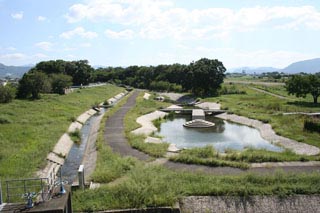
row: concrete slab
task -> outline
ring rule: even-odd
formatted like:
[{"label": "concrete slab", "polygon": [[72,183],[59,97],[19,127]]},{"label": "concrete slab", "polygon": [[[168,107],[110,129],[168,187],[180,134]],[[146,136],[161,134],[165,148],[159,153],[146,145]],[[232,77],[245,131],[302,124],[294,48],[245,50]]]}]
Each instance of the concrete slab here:
[{"label": "concrete slab", "polygon": [[204,110],[200,109],[193,109],[192,112],[192,120],[198,119],[202,119],[205,120],[205,115]]},{"label": "concrete slab", "polygon": [[201,103],[194,105],[196,106],[203,109],[218,110],[220,110],[221,106],[221,104],[212,102],[205,102]]},{"label": "concrete slab", "polygon": [[136,122],[143,126],[133,131],[132,132],[132,133],[137,134],[149,135],[153,132],[158,130],[157,129],[153,124],[152,121],[159,118],[163,118],[167,113],[159,111],[155,111],[155,112],[150,113],[142,116],[138,118],[137,118]]},{"label": "concrete slab", "polygon": [[73,144],[73,142],[70,137],[67,133],[66,133],[62,135],[58,142],[55,146],[53,150],[53,152],[59,156],[66,157],[68,154]]},{"label": "concrete slab", "polygon": [[65,161],[65,159],[61,157],[60,157],[54,153],[52,152],[50,152],[47,157],[47,160],[52,162],[57,163],[61,165],[63,165]]},{"label": "concrete slab", "polygon": [[172,105],[168,107],[166,108],[168,109],[183,109],[183,107],[176,105]]},{"label": "concrete slab", "polygon": [[146,138],[145,141],[147,143],[152,143],[159,144],[164,142],[159,138],[153,137],[152,137],[150,137],[150,136]]},{"label": "concrete slab", "polygon": [[146,101],[147,100],[150,98],[151,94],[147,93],[145,93],[143,97]]},{"label": "concrete slab", "polygon": [[180,149],[176,147],[176,144],[170,144],[167,151],[170,152],[176,153],[180,151]]},{"label": "concrete slab", "polygon": [[113,104],[118,100],[114,98],[111,98],[107,100],[107,101],[109,105]]},{"label": "concrete slab", "polygon": [[83,125],[80,123],[76,121],[72,123],[71,124],[68,129],[68,133],[71,133],[81,129]]},{"label": "concrete slab", "polygon": [[89,119],[91,115],[89,115],[89,114],[85,112],[86,113],[81,114],[77,119],[77,121],[83,124]]},{"label": "concrete slab", "polygon": [[91,110],[86,111],[87,114],[91,116],[97,113],[97,111],[93,109],[89,109]]}]

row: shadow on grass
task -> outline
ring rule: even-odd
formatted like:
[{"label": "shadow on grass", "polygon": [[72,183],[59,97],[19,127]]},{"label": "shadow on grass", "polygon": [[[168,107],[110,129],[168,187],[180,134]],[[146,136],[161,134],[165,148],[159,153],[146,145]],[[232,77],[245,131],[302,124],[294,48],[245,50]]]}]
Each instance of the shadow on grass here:
[{"label": "shadow on grass", "polygon": [[320,103],[316,103],[316,104],[312,102],[300,101],[294,101],[292,102],[288,102],[289,105],[293,105],[302,107],[306,107],[313,108],[320,107]]}]

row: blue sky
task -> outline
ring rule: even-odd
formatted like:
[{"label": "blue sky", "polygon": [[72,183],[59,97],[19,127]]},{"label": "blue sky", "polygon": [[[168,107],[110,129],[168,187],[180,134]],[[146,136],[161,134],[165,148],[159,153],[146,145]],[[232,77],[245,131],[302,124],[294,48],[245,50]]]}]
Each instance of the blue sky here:
[{"label": "blue sky", "polygon": [[320,57],[320,1],[282,0],[255,1],[249,0],[114,0],[0,0],[0,62],[9,65],[19,65],[34,64],[40,61],[56,59],[73,60],[88,59],[91,65],[116,66],[143,65],[151,65],[180,63],[187,64],[203,57],[221,60],[227,68],[246,66],[270,66],[282,68],[296,61]]}]

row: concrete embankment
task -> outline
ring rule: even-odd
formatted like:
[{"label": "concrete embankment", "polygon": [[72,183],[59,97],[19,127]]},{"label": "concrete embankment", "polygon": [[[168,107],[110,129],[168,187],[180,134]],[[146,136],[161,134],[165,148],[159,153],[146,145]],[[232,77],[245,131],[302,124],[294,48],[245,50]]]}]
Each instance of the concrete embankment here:
[{"label": "concrete embankment", "polygon": [[[47,163],[45,167],[41,170],[37,172],[37,176],[40,177],[45,178],[49,178],[49,184],[53,184],[56,178],[57,173],[62,165],[65,163],[65,159],[66,159],[74,143],[68,134],[74,132],[81,129],[86,121],[92,116],[96,114],[97,112],[96,110],[90,109],[85,112],[79,116],[77,117],[76,121],[72,122],[68,128],[67,132],[62,135],[53,149],[47,156],[46,161],[47,159]],[[112,98],[113,102],[114,104],[128,93],[120,93]],[[99,127],[95,126],[95,128],[96,132]],[[103,117],[99,118],[100,119]]]}]

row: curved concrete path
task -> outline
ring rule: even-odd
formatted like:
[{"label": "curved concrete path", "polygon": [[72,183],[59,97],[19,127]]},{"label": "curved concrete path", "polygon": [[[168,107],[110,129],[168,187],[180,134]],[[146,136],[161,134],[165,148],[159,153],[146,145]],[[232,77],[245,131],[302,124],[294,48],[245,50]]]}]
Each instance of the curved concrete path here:
[{"label": "curved concrete path", "polygon": [[[134,106],[136,102],[136,98],[140,92],[134,91],[132,95],[128,98],[127,103],[122,106],[115,114],[107,119],[104,138],[111,147],[113,151],[119,153],[122,157],[129,156],[134,157],[140,160],[145,161],[151,159],[150,156],[137,150],[133,148],[129,145],[124,133],[124,118],[127,112]],[[316,171],[320,172],[320,164],[304,166],[301,162],[301,166],[297,166],[281,165],[274,167],[257,167],[251,168],[247,170],[242,170],[237,168],[227,167],[213,167],[198,165],[194,165],[171,162],[166,159],[158,159],[150,163],[155,164],[163,165],[170,169],[178,171],[199,172],[203,172],[208,174],[223,175],[227,175],[240,174],[246,172],[252,172],[260,174],[272,173],[280,169],[287,172],[312,172]]]},{"label": "curved concrete path", "polygon": [[136,157],[137,159],[145,161],[149,159],[150,157],[146,154],[134,149],[129,145],[124,133],[124,118],[127,112],[135,105],[136,101],[136,99],[139,93],[138,91],[134,91],[132,95],[128,98],[127,102],[115,113],[110,117],[107,120],[105,127],[105,131],[104,138],[111,147],[113,151],[119,153],[122,157],[129,156]]}]

